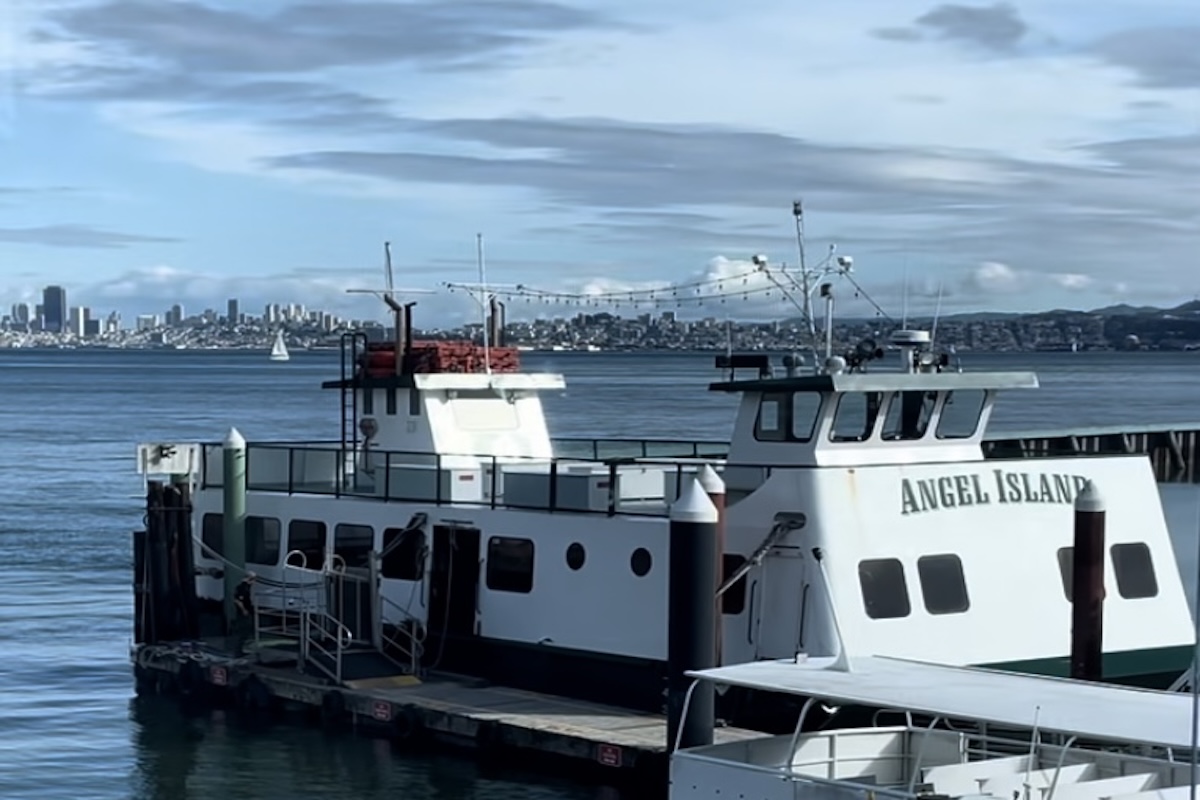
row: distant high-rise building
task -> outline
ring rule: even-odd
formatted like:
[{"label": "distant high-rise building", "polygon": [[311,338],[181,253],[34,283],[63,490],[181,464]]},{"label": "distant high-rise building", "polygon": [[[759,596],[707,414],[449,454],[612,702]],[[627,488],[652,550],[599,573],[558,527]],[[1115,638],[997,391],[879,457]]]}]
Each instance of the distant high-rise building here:
[{"label": "distant high-rise building", "polygon": [[42,317],[42,330],[50,332],[63,332],[67,323],[67,314],[68,314],[65,289],[60,286],[46,286],[43,292]]},{"label": "distant high-rise building", "polygon": [[136,330],[141,331],[148,331],[159,327],[159,319],[157,315],[139,315],[136,319]]},{"label": "distant high-rise building", "polygon": [[239,302],[237,298],[232,298],[227,301],[227,312],[226,316],[228,325],[234,326],[240,323],[240,317]]},{"label": "distant high-rise building", "polygon": [[90,316],[90,312],[88,308],[84,307],[75,307],[70,309],[69,322],[69,332],[73,335],[80,338],[84,337],[86,330],[86,323]]},{"label": "distant high-rise building", "polygon": [[31,309],[28,303],[21,302],[13,305],[12,310],[12,321],[18,323],[28,325],[31,319]]}]

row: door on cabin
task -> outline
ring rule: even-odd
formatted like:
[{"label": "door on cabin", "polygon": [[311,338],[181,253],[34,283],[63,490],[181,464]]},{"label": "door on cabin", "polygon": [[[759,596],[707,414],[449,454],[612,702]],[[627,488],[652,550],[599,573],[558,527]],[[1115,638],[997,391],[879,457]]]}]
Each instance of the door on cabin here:
[{"label": "door on cabin", "polygon": [[481,535],[478,529],[454,526],[434,526],[429,581],[429,595],[427,636],[424,654],[425,665],[445,668],[470,656],[476,633],[476,616],[480,570],[480,549]]}]

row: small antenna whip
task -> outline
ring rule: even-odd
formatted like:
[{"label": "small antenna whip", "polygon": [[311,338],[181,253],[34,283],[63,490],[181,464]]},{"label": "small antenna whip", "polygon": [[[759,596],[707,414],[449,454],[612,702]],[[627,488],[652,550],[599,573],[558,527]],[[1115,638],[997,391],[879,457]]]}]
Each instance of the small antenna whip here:
[{"label": "small antenna whip", "polygon": [[491,375],[490,358],[490,347],[487,288],[483,248],[483,238],[482,233],[477,233],[477,257],[480,285],[480,307],[483,326],[483,341],[485,372]]}]

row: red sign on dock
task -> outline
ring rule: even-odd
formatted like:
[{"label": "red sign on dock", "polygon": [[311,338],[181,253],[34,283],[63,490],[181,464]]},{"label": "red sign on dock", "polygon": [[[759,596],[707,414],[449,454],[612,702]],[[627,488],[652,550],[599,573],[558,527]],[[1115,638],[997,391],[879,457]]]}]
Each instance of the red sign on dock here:
[{"label": "red sign on dock", "polygon": [[390,703],[385,701],[374,701],[372,708],[372,715],[374,719],[383,722],[391,721],[392,711],[392,707]]},{"label": "red sign on dock", "polygon": [[598,746],[597,761],[604,766],[615,767],[620,767],[622,764],[622,750],[619,746],[608,744],[602,744]]},{"label": "red sign on dock", "polygon": [[213,666],[210,670],[210,679],[213,684],[217,686],[226,686],[228,682],[228,676],[226,668],[219,666]]}]

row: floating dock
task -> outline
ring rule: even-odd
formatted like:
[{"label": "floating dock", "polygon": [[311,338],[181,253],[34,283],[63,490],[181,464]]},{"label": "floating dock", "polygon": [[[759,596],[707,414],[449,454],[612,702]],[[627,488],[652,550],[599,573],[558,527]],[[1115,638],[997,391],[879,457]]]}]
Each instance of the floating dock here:
[{"label": "floating dock", "polygon": [[[290,711],[300,711],[328,728],[350,728],[389,739],[401,746],[436,744],[470,748],[493,756],[496,752],[524,753],[544,761],[555,761],[576,771],[582,766],[616,780],[661,781],[667,766],[667,717],[494,685],[463,676],[433,675],[420,679],[405,674],[354,679],[354,656],[345,656],[348,677],[341,687],[321,676],[298,670],[295,650],[264,646],[244,657],[234,657],[222,637],[192,642],[137,645],[132,653],[139,692],[173,695],[197,708],[235,708],[249,723],[274,721]],[[763,737],[764,733],[724,727],[715,733],[716,743]]]}]

